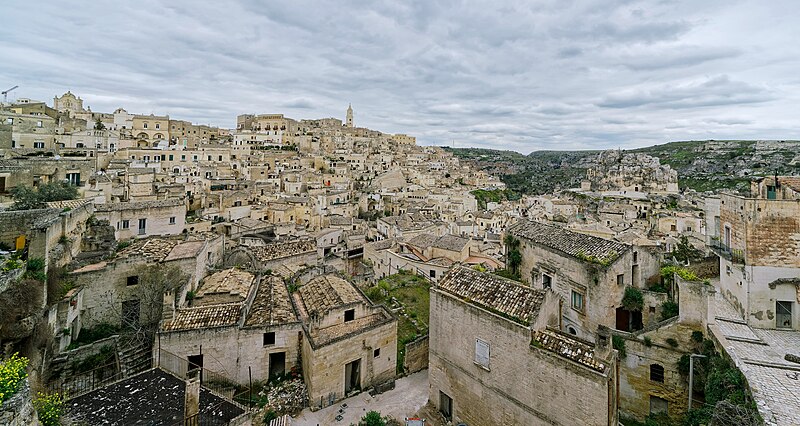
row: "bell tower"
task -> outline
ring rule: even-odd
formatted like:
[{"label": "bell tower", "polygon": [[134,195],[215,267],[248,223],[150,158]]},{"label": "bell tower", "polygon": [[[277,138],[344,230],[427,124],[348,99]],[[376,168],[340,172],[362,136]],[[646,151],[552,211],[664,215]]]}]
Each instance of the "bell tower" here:
[{"label": "bell tower", "polygon": [[353,127],[353,110],[351,105],[349,105],[347,110],[346,117],[346,127],[351,128]]}]

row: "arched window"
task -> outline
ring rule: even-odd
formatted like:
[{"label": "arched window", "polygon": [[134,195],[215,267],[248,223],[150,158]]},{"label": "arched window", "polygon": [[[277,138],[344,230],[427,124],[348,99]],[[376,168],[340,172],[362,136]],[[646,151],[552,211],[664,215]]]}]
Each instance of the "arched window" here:
[{"label": "arched window", "polygon": [[664,367],[659,364],[650,364],[650,380],[655,382],[664,383]]}]

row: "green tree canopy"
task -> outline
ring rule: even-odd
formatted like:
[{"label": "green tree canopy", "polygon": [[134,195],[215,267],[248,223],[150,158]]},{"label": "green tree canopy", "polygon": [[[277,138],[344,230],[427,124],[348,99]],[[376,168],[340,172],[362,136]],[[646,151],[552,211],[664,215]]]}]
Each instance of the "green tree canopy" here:
[{"label": "green tree canopy", "polygon": [[13,210],[28,210],[41,208],[45,208],[47,202],[77,199],[78,195],[77,187],[64,182],[50,182],[52,183],[42,184],[37,188],[33,188],[23,185],[17,186],[11,190],[14,203],[11,208]]}]

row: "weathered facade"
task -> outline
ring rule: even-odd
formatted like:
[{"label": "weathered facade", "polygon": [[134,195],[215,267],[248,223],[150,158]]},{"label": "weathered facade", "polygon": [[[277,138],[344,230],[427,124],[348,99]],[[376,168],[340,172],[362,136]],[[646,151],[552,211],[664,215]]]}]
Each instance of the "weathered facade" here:
[{"label": "weathered facade", "polygon": [[659,274],[659,258],[648,249],[579,233],[551,225],[529,221],[520,221],[507,230],[519,240],[522,262],[520,268],[523,281],[538,289],[553,289],[564,301],[561,329],[584,339],[593,340],[595,331],[599,325],[624,330],[636,329],[643,327],[643,320],[640,315],[621,309],[621,302],[627,285],[642,289],[647,278]]},{"label": "weathered facade", "polygon": [[720,195],[719,240],[715,242],[720,259],[720,291],[739,311],[751,326],[763,328],[779,328],[800,330],[800,246],[800,177],[777,177],[777,184],[774,178],[767,178],[754,182],[751,189],[752,197],[744,197],[725,193]]},{"label": "weathered facade", "polygon": [[572,425],[577,423],[589,425],[617,425],[617,388],[616,353],[610,347],[610,337],[606,334],[598,348],[589,343],[547,328],[548,325],[557,325],[560,317],[557,297],[552,291],[535,289],[492,275],[457,266],[431,290],[429,400],[448,420],[474,425]]}]

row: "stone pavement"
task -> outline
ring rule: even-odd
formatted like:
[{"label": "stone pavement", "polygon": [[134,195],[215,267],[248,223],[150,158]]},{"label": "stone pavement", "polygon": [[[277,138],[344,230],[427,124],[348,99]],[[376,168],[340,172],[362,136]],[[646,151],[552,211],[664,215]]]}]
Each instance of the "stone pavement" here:
[{"label": "stone pavement", "polygon": [[[412,416],[427,403],[429,386],[428,381],[428,371],[424,370],[397,380],[394,389],[373,397],[364,392],[339,402],[329,407],[313,412],[308,409],[303,410],[297,418],[293,419],[292,426],[347,426],[357,423],[369,411],[377,411],[386,416],[390,416],[401,421],[406,417]],[[342,416],[342,420],[335,420],[338,415]],[[346,408],[341,407],[346,403]]]},{"label": "stone pavement", "polygon": [[722,344],[737,366],[745,375],[766,425],[774,426],[795,425],[800,424],[800,364],[784,360],[784,356],[788,353],[800,356],[800,332],[789,330],[772,330],[752,328],[742,323],[742,319],[731,305],[718,294],[715,302],[717,323],[711,329]]}]

